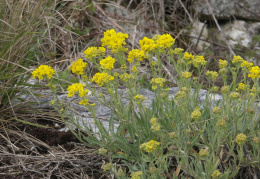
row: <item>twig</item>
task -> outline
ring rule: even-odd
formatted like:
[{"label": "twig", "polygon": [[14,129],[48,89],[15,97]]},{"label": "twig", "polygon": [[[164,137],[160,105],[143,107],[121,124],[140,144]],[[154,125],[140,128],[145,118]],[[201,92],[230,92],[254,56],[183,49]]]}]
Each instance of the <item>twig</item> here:
[{"label": "twig", "polygon": [[191,16],[188,11],[184,5],[181,0],[179,0],[179,2],[184,9],[184,10],[188,16],[191,22],[193,22],[193,20]]}]

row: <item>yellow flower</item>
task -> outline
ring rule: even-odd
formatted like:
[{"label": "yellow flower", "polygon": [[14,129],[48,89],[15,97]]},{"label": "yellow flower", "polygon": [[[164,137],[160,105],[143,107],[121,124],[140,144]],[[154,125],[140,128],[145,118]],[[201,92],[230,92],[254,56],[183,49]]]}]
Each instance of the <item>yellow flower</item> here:
[{"label": "yellow flower", "polygon": [[248,74],[248,78],[249,77],[253,78],[251,79],[260,78],[260,68],[257,66],[255,66],[251,68],[249,72],[251,74]]},{"label": "yellow flower", "polygon": [[131,173],[131,179],[141,179],[142,174],[143,176],[142,171],[138,171],[136,172]]},{"label": "yellow flower", "polygon": [[103,148],[99,148],[98,150],[98,154],[103,155],[105,155],[107,153],[107,149]]},{"label": "yellow flower", "polygon": [[207,76],[214,81],[215,81],[218,76],[218,73],[215,71],[209,71],[209,70],[205,73],[206,75]]},{"label": "yellow flower", "polygon": [[170,48],[175,42],[175,38],[174,40],[170,34],[162,34],[164,35],[160,35],[155,41],[158,46],[160,49],[160,51],[164,51],[166,48]]},{"label": "yellow flower", "polygon": [[200,68],[198,67],[202,66],[206,65],[207,61],[205,61],[203,56],[195,56],[192,61],[193,66],[197,68]]},{"label": "yellow flower", "polygon": [[88,47],[83,53],[85,54],[85,58],[90,59],[94,59],[95,57],[104,56],[105,54],[106,49],[103,47],[97,47],[99,48],[95,47]]},{"label": "yellow flower", "polygon": [[43,80],[44,77],[47,77],[49,80],[55,73],[55,72],[53,68],[47,65],[40,65],[39,67],[32,72],[33,79],[35,79],[37,77],[40,79],[38,80]]},{"label": "yellow flower", "polygon": [[83,99],[85,100],[82,100],[78,103],[81,105],[88,105],[89,104],[88,99]]},{"label": "yellow flower", "polygon": [[240,94],[237,92],[231,92],[229,96],[230,98],[234,98],[235,99],[240,97]]},{"label": "yellow flower", "polygon": [[253,139],[253,142],[257,144],[260,143],[260,138],[259,138],[255,136]]},{"label": "yellow flower", "polygon": [[189,72],[182,72],[182,77],[186,78],[190,78],[192,74]]},{"label": "yellow flower", "polygon": [[248,69],[249,71],[251,68],[251,66],[252,68],[254,64],[251,62],[250,63],[244,60],[241,64],[241,67],[244,68]]},{"label": "yellow flower", "polygon": [[215,170],[211,175],[212,178],[219,178],[221,176],[221,172],[219,170]]},{"label": "yellow flower", "polygon": [[221,89],[222,94],[223,93],[227,93],[229,91],[228,86],[223,86]]},{"label": "yellow flower", "polygon": [[73,71],[71,72],[77,75],[82,75],[84,70],[87,65],[87,63],[82,61],[84,60],[83,59],[79,59],[76,61],[71,63],[70,67],[69,65],[69,70]]},{"label": "yellow flower", "polygon": [[219,126],[225,126],[226,125],[226,121],[224,119],[220,119],[217,123],[217,126],[221,127]]},{"label": "yellow flower", "polygon": [[156,132],[160,131],[161,125],[157,122],[155,123],[151,126],[151,131]]},{"label": "yellow flower", "polygon": [[143,38],[143,39],[139,41],[141,50],[145,53],[148,53],[154,51],[158,46],[153,39],[150,39],[146,37]]},{"label": "yellow flower", "polygon": [[108,69],[109,70],[113,69],[114,66],[113,66],[115,62],[115,58],[113,58],[110,56],[109,56],[104,59],[100,61],[101,68],[104,69]]},{"label": "yellow flower", "polygon": [[124,81],[124,82],[128,82],[130,80],[135,78],[134,75],[125,73],[122,75],[120,75],[120,79]]},{"label": "yellow flower", "polygon": [[173,51],[174,54],[178,55],[182,53],[184,49],[180,48],[175,48]]},{"label": "yellow flower", "polygon": [[103,86],[105,84],[109,83],[109,82],[114,80],[114,77],[109,75],[110,74],[104,73],[96,73],[92,79],[91,80],[92,82],[96,82],[98,86]]},{"label": "yellow flower", "polygon": [[163,87],[163,82],[164,84],[165,80],[164,78],[152,78],[151,82],[150,83],[154,85],[152,86],[156,86],[155,90],[158,86]]},{"label": "yellow flower", "polygon": [[201,156],[208,156],[209,154],[208,150],[204,149],[200,149],[199,154]]},{"label": "yellow flower", "polygon": [[151,118],[150,122],[151,124],[155,124],[157,122],[157,118]]},{"label": "yellow flower", "polygon": [[216,106],[216,107],[213,108],[213,113],[219,114],[220,112],[221,114],[221,108]]},{"label": "yellow flower", "polygon": [[68,97],[72,97],[76,94],[75,93],[79,92],[79,96],[81,97],[85,97],[88,93],[88,89],[85,90],[83,89],[85,85],[80,83],[76,83],[71,85],[68,87]]},{"label": "yellow flower", "polygon": [[225,68],[228,64],[229,63],[225,60],[223,60],[219,59],[219,67],[220,69]]},{"label": "yellow flower", "polygon": [[195,108],[195,109],[191,114],[191,118],[194,119],[199,119],[201,117],[201,113],[199,108]]},{"label": "yellow flower", "polygon": [[136,66],[133,66],[131,70],[132,72],[136,73],[138,70]]},{"label": "yellow flower", "polygon": [[139,104],[143,102],[146,98],[142,95],[137,95],[133,98],[135,99],[137,104]]},{"label": "yellow flower", "polygon": [[169,134],[170,138],[174,138],[176,135],[176,133],[174,132],[170,132]]},{"label": "yellow flower", "polygon": [[186,97],[186,95],[187,95],[185,91],[181,90],[177,92],[174,97],[178,100]]},{"label": "yellow flower", "polygon": [[248,89],[249,87],[249,85],[245,85],[244,83],[239,83],[238,87],[235,89],[238,91],[244,91]]},{"label": "yellow flower", "polygon": [[241,144],[245,142],[246,140],[246,135],[245,135],[242,133],[241,133],[236,136],[235,141],[239,144]]},{"label": "yellow flower", "polygon": [[132,63],[134,59],[138,60],[139,61],[143,61],[143,58],[145,58],[145,54],[144,51],[138,49],[134,49],[130,51],[129,50],[127,61],[129,61],[129,63]]},{"label": "yellow flower", "polygon": [[149,142],[143,143],[140,147],[140,149],[142,149],[147,152],[150,153],[154,151],[159,148],[160,144],[160,143],[153,140],[152,140]]},{"label": "yellow flower", "polygon": [[217,86],[213,86],[209,89],[214,92],[218,91],[219,87]]},{"label": "yellow flower", "polygon": [[189,61],[193,59],[194,59],[194,55],[190,54],[192,53],[185,52],[183,58],[185,61]]},{"label": "yellow flower", "polygon": [[128,49],[123,46],[126,45],[125,39],[128,38],[128,34],[124,34],[120,32],[116,33],[115,29],[110,29],[112,30],[106,30],[108,31],[104,32],[104,36],[101,40],[102,46],[106,46],[110,49],[111,49],[113,53],[122,52],[124,52],[128,50]]},{"label": "yellow flower", "polygon": [[51,100],[51,104],[54,105],[56,101],[55,100]]},{"label": "yellow flower", "polygon": [[234,56],[232,62],[234,65],[243,63],[244,61],[242,57],[238,56]]}]

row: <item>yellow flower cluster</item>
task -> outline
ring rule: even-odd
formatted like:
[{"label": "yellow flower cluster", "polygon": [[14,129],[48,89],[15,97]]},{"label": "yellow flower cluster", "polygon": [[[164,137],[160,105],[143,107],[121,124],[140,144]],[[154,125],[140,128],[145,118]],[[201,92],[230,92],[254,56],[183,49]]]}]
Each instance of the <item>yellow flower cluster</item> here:
[{"label": "yellow flower cluster", "polygon": [[69,65],[69,70],[73,71],[71,72],[77,75],[80,75],[85,74],[83,72],[85,68],[87,65],[87,63],[82,61],[84,60],[83,59],[79,59],[76,61],[71,63],[70,67]]},{"label": "yellow flower cluster", "polygon": [[164,35],[160,35],[155,41],[158,46],[160,49],[161,50],[166,50],[164,49],[168,48],[172,47],[175,42],[175,38],[174,40],[170,34],[162,34]]},{"label": "yellow flower cluster", "polygon": [[155,123],[151,126],[151,131],[156,132],[160,131],[161,125],[157,122]]},{"label": "yellow flower cluster", "polygon": [[174,97],[178,100],[186,97],[187,93],[187,91],[186,87],[183,87],[181,90],[176,93]]},{"label": "yellow flower cluster", "polygon": [[137,95],[133,98],[135,99],[137,104],[139,104],[143,102],[146,98],[142,95]]},{"label": "yellow flower cluster", "polygon": [[219,59],[219,67],[220,69],[225,68],[228,64],[229,63],[225,60]]},{"label": "yellow flower cluster", "polygon": [[107,56],[106,58],[100,61],[100,64],[102,69],[106,69],[110,70],[113,69],[114,66],[113,66],[115,62],[115,58],[110,57],[112,56]]},{"label": "yellow flower cluster", "polygon": [[240,66],[243,68],[251,69],[249,68],[253,67],[254,64],[252,62],[248,62],[244,60],[241,64]]},{"label": "yellow flower cluster", "polygon": [[90,59],[94,59],[95,57],[104,56],[105,54],[106,49],[103,47],[97,47],[99,48],[95,47],[90,47],[86,49],[83,53],[85,54],[85,58]]},{"label": "yellow flower cluster", "polygon": [[255,136],[253,139],[253,142],[257,144],[260,143],[260,138],[259,138]]},{"label": "yellow flower cluster", "polygon": [[240,97],[240,94],[237,92],[231,92],[229,96],[231,98],[232,98],[236,99]]},{"label": "yellow flower cluster", "polygon": [[98,150],[98,154],[103,155],[105,155],[107,153],[107,149],[103,148],[99,148]]},{"label": "yellow flower cluster", "polygon": [[151,118],[150,123],[152,124],[151,129],[151,131],[156,132],[160,131],[161,126],[157,119],[158,118]]},{"label": "yellow flower cluster", "polygon": [[221,172],[219,170],[215,170],[211,175],[212,178],[219,178],[221,176]]},{"label": "yellow flower cluster", "polygon": [[206,75],[207,76],[214,81],[215,81],[218,76],[218,73],[214,71],[209,71],[209,70],[205,73]]},{"label": "yellow flower cluster", "polygon": [[33,79],[35,79],[37,76],[39,80],[43,80],[44,77],[47,77],[49,80],[55,73],[55,72],[53,68],[47,65],[40,65],[39,67],[32,72]]},{"label": "yellow flower cluster", "polygon": [[145,52],[146,53],[152,52],[153,51],[158,47],[154,40],[152,39],[150,39],[146,37],[143,38],[143,39],[139,41],[140,46],[141,50]]},{"label": "yellow flower cluster", "polygon": [[171,139],[175,138],[176,134],[175,132],[171,132],[170,131],[169,136]]},{"label": "yellow flower cluster", "polygon": [[88,93],[88,89],[84,90],[84,86],[86,85],[80,83],[77,83],[70,85],[67,90],[68,90],[68,97],[72,97],[76,94],[75,93],[79,92],[79,96],[81,97],[85,97]]},{"label": "yellow flower cluster", "polygon": [[226,121],[224,119],[220,119],[217,123],[217,126],[221,127],[219,126],[225,126],[226,125]]},{"label": "yellow flower cluster", "polygon": [[195,56],[192,61],[193,66],[197,68],[200,68],[198,67],[206,65],[207,61],[206,62],[203,56]]},{"label": "yellow flower cluster", "polygon": [[109,83],[109,82],[114,80],[114,77],[109,75],[110,74],[104,73],[96,73],[91,80],[92,82],[96,82],[98,86],[103,86],[105,84]]},{"label": "yellow flower cluster", "polygon": [[106,30],[108,31],[104,32],[104,36],[101,40],[102,44],[102,46],[106,46],[110,49],[111,49],[113,53],[122,52],[124,52],[128,50],[128,49],[123,46],[126,45],[125,39],[128,38],[128,34],[124,34],[120,32],[116,33],[115,29],[110,29],[112,30]]},{"label": "yellow flower cluster", "polygon": [[189,72],[182,72],[182,77],[186,78],[190,78],[192,74]]},{"label": "yellow flower cluster", "polygon": [[84,99],[80,101],[79,104],[82,105],[88,105],[89,104],[88,99]]},{"label": "yellow flower cluster", "polygon": [[156,150],[160,145],[160,143],[153,140],[152,140],[149,142],[143,143],[140,147],[140,149],[142,149],[147,152],[150,153]]},{"label": "yellow flower cluster", "polygon": [[163,87],[163,82],[164,84],[165,80],[164,78],[153,78],[150,83],[153,85],[152,88],[154,90],[158,88],[158,86],[161,87]]},{"label": "yellow flower cluster", "polygon": [[243,63],[244,61],[242,57],[238,56],[234,56],[232,62],[234,65]]},{"label": "yellow flower cluster", "polygon": [[204,149],[200,149],[199,154],[199,155],[203,157],[204,156],[208,156],[209,154],[208,150]]},{"label": "yellow flower cluster", "polygon": [[253,78],[251,79],[260,78],[260,68],[257,66],[255,66],[251,68],[249,72],[251,74],[248,74],[248,78],[249,77]]},{"label": "yellow flower cluster", "polygon": [[201,116],[200,108],[195,108],[195,109],[191,114],[191,118],[194,119],[199,119]]},{"label": "yellow flower cluster", "polygon": [[184,50],[185,49],[179,48],[175,48],[173,51],[173,53],[177,55],[181,54]]},{"label": "yellow flower cluster", "polygon": [[222,113],[221,112],[221,108],[216,106],[216,107],[213,108],[212,112],[216,114]]},{"label": "yellow flower cluster", "polygon": [[190,54],[192,53],[185,52],[183,58],[184,60],[188,61],[194,59],[194,55]]},{"label": "yellow flower cluster", "polygon": [[136,66],[133,66],[131,70],[133,73],[136,73],[138,70]]},{"label": "yellow flower cluster", "polygon": [[157,123],[158,122],[157,118],[151,118],[150,123],[153,124]]},{"label": "yellow flower cluster", "polygon": [[145,58],[145,54],[144,51],[138,49],[134,49],[130,51],[129,51],[127,60],[129,63],[133,63],[133,60],[136,59],[138,61],[143,61],[143,58]]},{"label": "yellow flower cluster", "polygon": [[241,144],[245,142],[246,140],[246,135],[245,135],[242,133],[241,133],[237,135],[235,139],[236,143]]},{"label": "yellow flower cluster", "polygon": [[120,75],[120,79],[124,81],[124,82],[128,82],[130,80],[135,78],[134,75],[126,73],[122,74],[124,75]]},{"label": "yellow flower cluster", "polygon": [[229,91],[228,86],[223,86],[221,89],[222,94],[223,93],[227,93]]},{"label": "yellow flower cluster", "polygon": [[238,91],[244,91],[248,89],[249,87],[249,85],[245,85],[244,83],[239,83],[238,87],[235,89]]},{"label": "yellow flower cluster", "polygon": [[143,176],[142,171],[138,171],[136,172],[131,173],[131,179],[141,179],[142,174]]}]

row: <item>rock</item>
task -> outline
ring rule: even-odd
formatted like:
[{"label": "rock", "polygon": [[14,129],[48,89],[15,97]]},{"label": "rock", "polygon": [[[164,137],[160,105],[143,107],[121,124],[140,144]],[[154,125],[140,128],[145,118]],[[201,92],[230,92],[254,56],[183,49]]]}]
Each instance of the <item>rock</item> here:
[{"label": "rock", "polygon": [[[251,45],[252,41],[252,37],[247,29],[248,25],[245,21],[234,21],[233,23],[227,24],[221,27],[223,32],[224,32],[228,41],[228,42],[233,49],[236,45],[238,45],[249,48],[248,47]],[[225,38],[222,33],[217,32],[215,35],[219,41],[225,41]]]},{"label": "rock", "polygon": [[[198,50],[202,51],[206,48],[210,46],[210,44],[204,41],[200,40],[198,42],[198,38],[206,40],[208,39],[208,33],[207,26],[206,24],[201,22],[197,20],[195,21],[194,22],[192,26],[192,30],[191,28],[189,35],[192,36],[191,41],[193,44],[194,45],[195,45]],[[192,38],[195,37],[197,38]]]},{"label": "rock", "polygon": [[[258,0],[208,0],[209,3],[213,12],[213,13],[217,19],[228,20],[233,16],[237,18],[238,19],[245,19],[260,22],[260,10],[259,5],[260,7],[260,1]],[[197,0],[199,1],[195,1],[192,8],[197,12],[199,13],[207,19],[211,19],[211,14],[206,0]]]},{"label": "rock", "polygon": [[[80,100],[79,96],[75,96],[71,98],[68,98],[66,93],[58,94],[58,98],[64,103],[62,104],[68,105],[70,113],[73,113],[73,117],[78,124],[83,128],[87,126],[91,126],[94,132],[98,132],[98,129],[94,123],[94,120],[91,114],[86,107],[78,104]],[[55,98],[50,90],[45,89],[41,91],[39,90],[32,91],[37,94],[41,94],[40,98],[29,94],[21,96],[21,98],[25,99],[32,102],[38,102],[38,106],[36,103],[33,107],[40,108],[52,108],[50,101]],[[109,122],[111,115],[111,109],[101,104],[97,101],[93,95],[89,95],[88,99],[91,103],[95,102],[96,104],[95,109],[96,113],[96,117],[102,122],[107,130],[109,129]],[[144,106],[148,108],[152,106],[152,101],[154,98],[155,93],[147,89],[141,89],[139,93],[140,94],[146,97],[146,99],[143,103]],[[199,99],[200,107],[203,108],[206,98],[208,91],[201,89],[199,93]],[[119,89],[119,94],[121,94],[121,98],[124,106],[129,103],[127,90],[123,89]],[[212,100],[211,106],[214,106],[214,103],[218,103],[221,99],[222,101],[222,96],[217,94],[215,95],[211,94],[210,96]],[[174,100],[174,95],[179,91],[179,87],[174,87],[169,89],[169,98]],[[104,95],[108,104],[110,101],[109,95],[105,95],[104,91],[100,90]],[[118,129],[119,124],[120,123],[114,122],[114,130]],[[195,89],[191,89],[191,93],[194,93]],[[66,129],[61,129],[61,131],[67,131],[67,127]],[[259,102],[258,107],[260,111],[260,104]],[[74,126],[70,126],[73,128]]]}]

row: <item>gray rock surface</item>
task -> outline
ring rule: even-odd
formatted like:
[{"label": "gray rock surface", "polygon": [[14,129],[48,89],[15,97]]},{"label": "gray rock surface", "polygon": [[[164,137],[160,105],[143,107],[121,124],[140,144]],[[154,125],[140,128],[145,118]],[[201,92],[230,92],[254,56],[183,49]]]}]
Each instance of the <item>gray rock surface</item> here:
[{"label": "gray rock surface", "polygon": [[[240,19],[244,19],[256,21],[260,22],[260,1],[258,0],[208,0],[213,12],[217,19],[221,19],[228,20],[233,16]],[[199,0],[194,2],[193,9],[197,12],[198,12],[207,17],[210,18],[211,14],[207,3],[206,0]]]},{"label": "gray rock surface", "polygon": [[[66,93],[61,93],[57,95],[60,101],[61,100],[65,106],[69,107],[69,111],[73,112],[74,119],[77,120],[79,125],[84,126],[91,126],[96,133],[98,130],[95,125],[94,120],[91,114],[86,107],[78,104],[80,98],[76,96],[72,97],[73,98],[68,98]],[[51,100],[55,100],[53,93],[47,89],[43,90],[39,89],[37,90],[33,90],[32,93],[41,94],[40,98],[30,94],[19,97],[28,101],[37,102],[39,103],[33,106],[35,107],[40,108],[52,108],[51,104]],[[94,102],[98,105],[95,106],[96,116],[104,125],[106,129],[108,129],[111,112],[110,108],[99,103],[91,93],[89,93],[88,98],[90,102]],[[150,91],[147,89],[141,89],[139,93],[147,98],[142,104],[147,107],[151,107],[152,101],[154,98],[154,92]],[[124,105],[128,105],[128,92],[124,89],[119,89],[119,94],[121,94],[122,101]],[[199,95],[199,101],[203,109],[203,103],[206,99],[207,94],[207,90],[200,90]],[[174,95],[179,91],[179,87],[174,87],[169,89],[169,97],[174,99]],[[210,95],[213,103],[217,102],[223,99],[221,95],[215,94],[217,95]],[[105,94],[105,90],[103,88],[99,88],[98,91],[103,93],[108,103],[110,102],[109,96]],[[115,131],[119,124],[115,122]],[[63,128],[62,131],[69,129],[67,128]],[[260,104],[258,104],[258,108],[260,111]],[[191,93],[195,92],[192,88]]]}]

